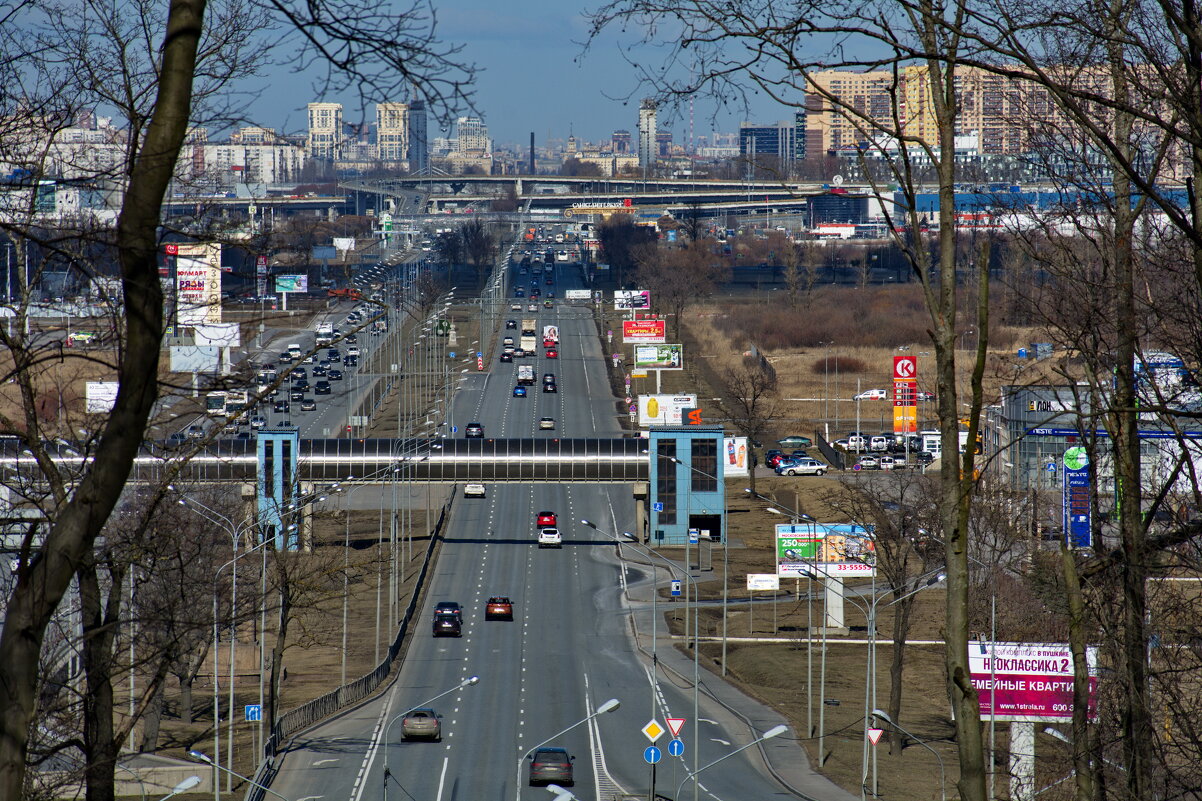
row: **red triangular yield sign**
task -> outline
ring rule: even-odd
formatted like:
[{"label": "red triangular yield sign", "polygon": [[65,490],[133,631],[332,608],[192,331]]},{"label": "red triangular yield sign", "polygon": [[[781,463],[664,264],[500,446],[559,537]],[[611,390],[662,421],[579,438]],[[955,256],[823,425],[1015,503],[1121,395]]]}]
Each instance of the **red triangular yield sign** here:
[{"label": "red triangular yield sign", "polygon": [[867,735],[869,740],[872,745],[877,745],[883,733],[884,729],[874,728],[869,728],[867,731]]},{"label": "red triangular yield sign", "polygon": [[686,721],[684,718],[670,718],[666,718],[666,723],[673,736],[674,737],[678,737]]}]

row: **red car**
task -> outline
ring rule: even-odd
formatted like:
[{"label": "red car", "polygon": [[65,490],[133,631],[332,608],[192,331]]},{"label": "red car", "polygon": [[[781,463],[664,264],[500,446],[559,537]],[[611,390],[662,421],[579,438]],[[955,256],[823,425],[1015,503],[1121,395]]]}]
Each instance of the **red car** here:
[{"label": "red car", "polygon": [[536,527],[540,528],[557,526],[557,517],[555,513],[551,511],[541,511],[537,513]]},{"label": "red car", "polygon": [[513,606],[511,600],[507,597],[492,597],[487,600],[485,615],[486,620],[492,620],[496,619],[513,621]]},{"label": "red car", "polygon": [[546,358],[551,359],[557,359],[558,355],[556,348],[548,348],[546,351]]}]

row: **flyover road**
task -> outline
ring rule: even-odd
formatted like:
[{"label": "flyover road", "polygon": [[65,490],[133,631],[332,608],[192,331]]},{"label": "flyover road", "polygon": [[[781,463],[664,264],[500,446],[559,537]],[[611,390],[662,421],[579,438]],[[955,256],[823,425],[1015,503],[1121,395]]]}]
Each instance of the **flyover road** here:
[{"label": "flyover road", "polygon": [[[300,735],[283,759],[271,789],[290,801],[384,799],[388,766],[387,798],[399,801],[507,801],[552,798],[547,789],[527,787],[525,766],[515,787],[519,760],[529,749],[583,718],[612,697],[623,705],[552,741],[575,756],[575,793],[583,801],[609,801],[622,790],[646,796],[651,772],[643,756],[648,741],[640,731],[654,708],[656,718],[692,716],[692,691],[687,681],[661,678],[656,686],[631,634],[624,587],[637,573],[621,565],[612,539],[578,523],[584,517],[620,530],[633,528],[631,486],[600,484],[494,484],[484,499],[456,499],[446,538],[412,642],[394,684],[383,695]],[[487,436],[618,436],[614,404],[604,375],[603,356],[589,309],[557,305],[554,310],[538,309],[539,323],[557,323],[561,330],[560,359],[531,358],[539,375],[527,398],[513,398],[515,365],[494,361],[488,373],[475,376],[457,392],[456,420],[482,422]],[[752,738],[731,715],[702,697],[700,717],[707,721],[700,728],[702,742],[694,742],[692,720],[685,726],[686,763],[667,754],[667,736],[658,741],[665,754],[657,769],[657,791],[670,798],[697,750],[700,765],[716,760]],[[703,774],[698,798],[719,801],[795,797],[763,772],[753,747]],[[443,742],[402,742],[396,716],[475,675],[481,681],[448,694],[433,705],[443,717]],[[463,637],[434,639],[430,631],[431,609],[437,601],[458,601],[464,608]],[[537,549],[534,515],[540,510],[556,511],[564,538],[563,549]],[[484,603],[492,595],[510,596],[516,609],[514,622],[483,620]],[[559,393],[541,393],[541,373],[557,373]],[[537,420],[544,415],[557,418],[556,432],[538,431]],[[556,293],[575,281],[562,270]],[[533,316],[525,311],[510,313],[514,319]],[[692,799],[691,785],[681,795]]]}]

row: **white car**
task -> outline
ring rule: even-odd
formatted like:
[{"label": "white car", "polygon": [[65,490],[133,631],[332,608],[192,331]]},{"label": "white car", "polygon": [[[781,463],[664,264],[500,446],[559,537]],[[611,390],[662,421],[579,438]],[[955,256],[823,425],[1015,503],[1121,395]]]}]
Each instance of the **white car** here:
[{"label": "white car", "polygon": [[545,548],[562,548],[562,536],[557,528],[548,527],[540,529],[538,537],[538,546],[540,549]]},{"label": "white car", "polygon": [[883,400],[887,399],[887,391],[883,389],[868,389],[870,390],[865,390],[853,396],[853,400],[857,401],[872,400]]},{"label": "white car", "polygon": [[480,483],[469,483],[464,486],[463,495],[465,497],[471,497],[482,498],[486,497],[486,489],[484,484]]},{"label": "white car", "polygon": [[538,428],[541,430],[554,430],[556,423],[555,419],[551,417],[542,417],[539,421]]},{"label": "white car", "polygon": [[791,476],[800,475],[812,475],[821,476],[825,474],[827,467],[824,463],[818,460],[810,458],[805,458],[788,463],[777,468],[776,473],[783,475]]}]

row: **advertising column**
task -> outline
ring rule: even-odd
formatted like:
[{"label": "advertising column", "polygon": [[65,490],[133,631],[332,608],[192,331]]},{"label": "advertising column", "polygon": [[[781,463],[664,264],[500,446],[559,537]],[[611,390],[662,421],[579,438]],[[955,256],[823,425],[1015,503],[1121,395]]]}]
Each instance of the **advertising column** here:
[{"label": "advertising column", "polygon": [[917,432],[916,419],[916,386],[917,360],[915,356],[895,356],[893,370],[894,402],[894,425],[893,430],[895,434],[908,434]]}]

